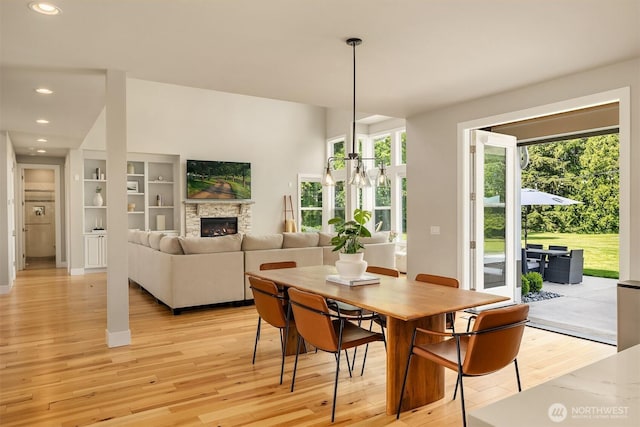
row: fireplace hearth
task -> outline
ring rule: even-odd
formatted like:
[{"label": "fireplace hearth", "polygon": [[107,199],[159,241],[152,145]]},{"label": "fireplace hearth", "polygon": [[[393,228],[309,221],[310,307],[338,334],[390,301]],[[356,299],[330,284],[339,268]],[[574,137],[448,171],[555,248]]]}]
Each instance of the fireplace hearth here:
[{"label": "fireplace hearth", "polygon": [[200,225],[200,237],[216,237],[238,233],[238,217],[202,217]]}]

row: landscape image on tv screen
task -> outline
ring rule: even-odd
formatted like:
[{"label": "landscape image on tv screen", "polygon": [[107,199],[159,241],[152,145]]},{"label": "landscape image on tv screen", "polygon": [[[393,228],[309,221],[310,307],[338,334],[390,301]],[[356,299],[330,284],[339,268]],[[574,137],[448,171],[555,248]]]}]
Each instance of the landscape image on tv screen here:
[{"label": "landscape image on tv screen", "polygon": [[187,199],[251,199],[251,164],[240,162],[210,161],[187,160],[186,164],[187,182]]}]

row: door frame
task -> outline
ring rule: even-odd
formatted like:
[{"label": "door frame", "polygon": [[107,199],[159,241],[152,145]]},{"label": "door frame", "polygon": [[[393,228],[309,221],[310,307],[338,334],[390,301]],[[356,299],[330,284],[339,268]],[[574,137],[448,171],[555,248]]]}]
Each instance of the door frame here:
[{"label": "door frame", "polygon": [[[619,277],[624,278],[629,277],[631,245],[630,235],[631,215],[630,208],[631,166],[631,147],[630,138],[631,126],[630,87],[620,88],[520,110],[486,117],[458,123],[457,131],[458,135],[458,213],[457,218],[458,228],[458,275],[462,284],[469,284],[471,261],[469,247],[471,239],[470,214],[470,208],[471,202],[468,196],[471,192],[470,185],[471,179],[470,158],[471,130],[485,128],[501,124],[530,119],[615,102],[619,104],[619,140],[620,148],[619,163],[620,171],[619,210],[620,227],[619,232]],[[518,224],[521,219],[517,218]]]},{"label": "door frame", "polygon": [[61,243],[61,223],[60,184],[60,165],[42,164],[18,163],[18,167],[17,192],[16,196],[17,204],[17,224],[18,236],[16,240],[16,266],[17,270],[25,270],[25,216],[24,211],[25,207],[24,190],[24,174],[26,169],[45,169],[54,171],[54,186],[55,226],[55,237],[56,253],[55,258],[56,268],[64,267],[62,262]]}]

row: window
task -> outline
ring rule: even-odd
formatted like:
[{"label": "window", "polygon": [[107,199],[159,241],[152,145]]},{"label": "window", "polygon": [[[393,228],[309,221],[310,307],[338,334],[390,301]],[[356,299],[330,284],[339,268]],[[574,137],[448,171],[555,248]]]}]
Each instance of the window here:
[{"label": "window", "polygon": [[323,190],[319,176],[311,176],[299,175],[299,207],[300,229],[303,232],[322,231],[322,216],[323,212],[322,195]]},{"label": "window", "polygon": [[[352,211],[356,206],[373,212],[373,217],[368,227],[373,230],[386,231],[391,231],[400,236],[400,241],[406,241],[406,190],[407,186],[406,173],[406,129],[396,129],[370,135],[358,135],[358,150],[365,157],[375,157],[385,163],[390,183],[389,187],[378,187],[374,186],[355,191],[345,189],[347,173],[345,169],[345,162],[338,160],[333,163],[333,176],[336,183],[336,187],[327,187],[327,206],[324,211],[329,217],[340,216],[344,218],[347,211]],[[341,157],[345,155],[346,147],[344,138],[327,141],[327,155]],[[378,164],[374,166],[371,160],[364,162],[371,181],[375,181]]]}]

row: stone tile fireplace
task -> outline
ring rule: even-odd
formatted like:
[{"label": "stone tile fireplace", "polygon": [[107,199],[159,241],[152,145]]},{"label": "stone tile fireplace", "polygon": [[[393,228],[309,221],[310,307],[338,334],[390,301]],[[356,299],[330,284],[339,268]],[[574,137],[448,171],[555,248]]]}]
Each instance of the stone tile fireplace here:
[{"label": "stone tile fireplace", "polygon": [[201,224],[203,218],[209,218],[223,220],[217,222],[225,222],[224,220],[228,218],[237,218],[237,223],[236,232],[245,234],[251,232],[251,204],[254,202],[241,202],[235,201],[233,202],[200,202],[196,203],[190,202],[185,202],[185,233],[186,237],[201,237],[202,233]]}]

